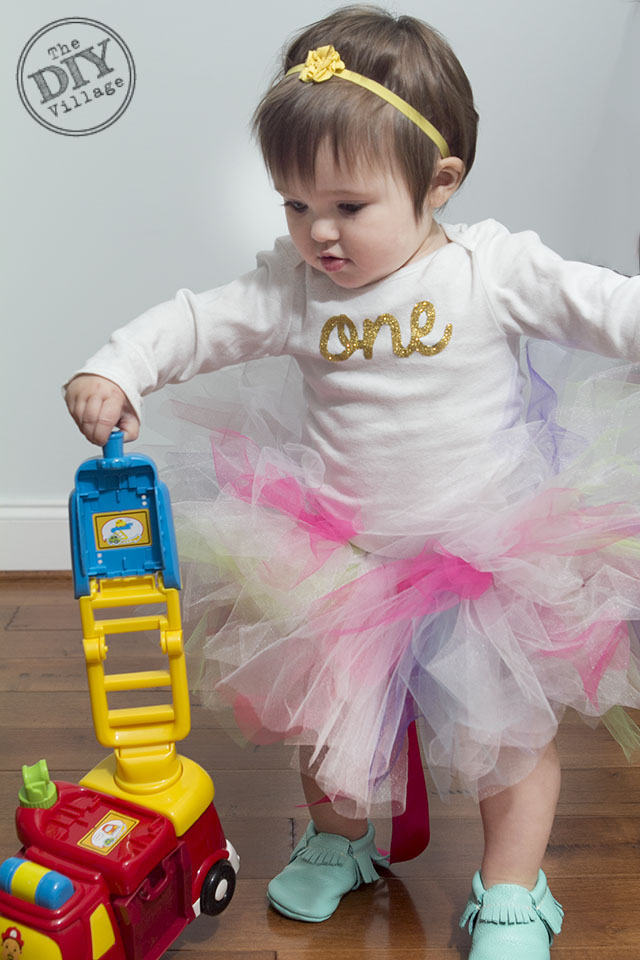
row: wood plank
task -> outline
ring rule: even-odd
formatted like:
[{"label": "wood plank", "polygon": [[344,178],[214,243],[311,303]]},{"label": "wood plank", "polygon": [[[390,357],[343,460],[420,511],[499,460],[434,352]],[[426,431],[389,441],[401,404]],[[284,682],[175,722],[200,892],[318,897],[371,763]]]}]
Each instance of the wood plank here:
[{"label": "wood plank", "polygon": [[[0,730],[18,727],[53,729],[91,725],[91,720],[89,696],[86,690],[82,692],[50,692],[43,696],[34,695],[29,696],[16,691],[4,692],[0,697]],[[220,717],[196,703],[192,703],[192,726],[204,729],[220,728]],[[136,705],[144,705],[162,702],[162,698],[153,693],[139,692],[136,696]],[[110,702],[115,706],[120,706],[116,699],[117,693]],[[229,726],[233,725],[233,719],[228,717]]]},{"label": "wood plank", "polygon": [[[597,816],[640,817],[640,769],[636,765],[619,768],[572,769],[563,771],[561,791],[556,816]],[[476,806],[472,800],[455,797],[449,802],[444,802],[430,789],[429,798],[432,819],[449,818],[468,818],[474,815]]]},{"label": "wood plank", "polygon": [[[216,794],[215,801],[218,812],[223,821],[229,818],[257,818],[280,819],[296,812],[295,805],[304,801],[300,780],[294,770],[279,772],[277,778],[264,776],[263,772],[251,771],[212,771]],[[15,807],[17,795],[22,782],[21,770],[0,773],[0,810],[10,810]],[[86,774],[87,770],[71,765],[51,771],[52,779],[76,783]],[[35,762],[39,757],[27,758],[26,762]]]},{"label": "wood plank", "polygon": [[[219,770],[212,766],[211,771],[217,791],[216,804],[222,817],[263,818],[302,817],[301,809],[296,806],[304,804],[299,776],[294,769],[267,772],[259,770]],[[565,775],[557,816],[605,817],[640,818],[640,780],[637,770],[605,770],[569,770]],[[477,806],[470,800],[445,804],[433,796],[431,804],[431,820],[452,819],[457,820],[477,818]],[[14,788],[19,772],[0,772],[0,809],[13,804]],[[69,765],[55,770],[54,779],[77,781],[87,770],[73,764],[73,757],[69,757]],[[24,762],[35,762],[39,757],[25,757]]]},{"label": "wood plank", "polygon": [[[392,960],[452,960],[454,955],[448,947],[440,949],[406,949],[401,946],[391,946],[380,949],[371,948],[346,950],[340,946],[328,952],[324,950],[302,950],[285,948],[277,950],[277,960],[327,960],[331,957],[341,960]],[[594,948],[563,948],[560,941],[556,938],[551,954],[552,960],[638,960],[637,947],[626,948],[617,946],[612,954],[610,947]],[[198,954],[198,960],[217,956],[217,954]],[[467,951],[455,953],[455,958],[467,957]],[[195,960],[195,954],[188,953],[189,960]]]},{"label": "wood plank", "polygon": [[[20,604],[16,614],[11,621],[10,627],[12,631],[39,630],[54,630],[77,629],[81,624],[79,605],[71,593],[65,600],[58,598],[56,602]],[[99,614],[100,618],[108,619],[110,613],[106,610]],[[140,604],[131,605],[128,609],[132,610],[141,609]],[[128,607],[117,607],[121,611]],[[150,606],[144,608],[149,610]]]},{"label": "wood plank", "polygon": [[[50,657],[58,658],[62,661],[68,659],[83,660],[81,629],[76,630],[52,631],[14,631],[7,629],[0,629],[0,655],[9,659],[21,658],[30,661]],[[61,662],[61,669],[65,668]]]},{"label": "wood plank", "polygon": [[[0,658],[0,691],[13,692],[87,692],[87,683],[81,635],[78,630],[73,637],[63,632],[55,633],[56,640],[50,649],[47,643],[48,631],[27,634],[29,643],[16,642],[15,632],[5,631],[0,635],[0,652],[3,641],[10,640],[12,653],[20,649],[21,659]],[[627,768],[628,764],[622,750],[603,725],[591,730],[579,718],[577,722],[563,722],[557,739],[563,769],[605,766]],[[142,664],[147,669],[166,667],[166,659],[159,653],[156,639],[151,635],[140,639],[136,644],[119,644],[111,642],[107,665],[108,672],[113,673],[139,669]],[[227,725],[233,726],[232,718],[228,716]],[[640,768],[640,762],[636,761],[634,767]]]},{"label": "wood plank", "polygon": [[11,621],[9,629],[16,632],[31,630],[77,630],[80,625],[80,615],[78,603],[72,596],[63,600],[59,597],[58,602],[37,604],[35,603],[20,605],[16,614]]},{"label": "wood plank", "polygon": [[[233,842],[238,841],[242,863],[236,896],[228,911],[218,919],[202,918],[182,935],[173,952],[185,951],[190,957],[251,956],[251,944],[259,941],[263,955],[315,960],[329,955],[358,958],[387,957],[391,960],[416,957],[450,956],[453,944],[463,947],[468,943],[465,933],[456,928],[457,916],[466,901],[468,878],[453,882],[442,877],[429,881],[403,880],[390,876],[374,886],[368,886],[346,897],[335,916],[323,925],[297,924],[279,916],[267,906],[264,894],[267,879],[251,879],[251,857],[244,852],[239,822],[234,822]],[[565,929],[552,954],[568,960],[606,960],[636,960],[640,946],[637,928],[640,912],[633,884],[615,875],[578,882],[575,874],[563,879],[550,873],[550,885],[567,910]],[[624,906],[623,916],[611,911],[610,902]],[[248,831],[260,829],[260,821],[244,823]],[[6,849],[12,852],[18,845],[10,842]],[[339,954],[335,953],[337,942],[341,945]],[[603,897],[603,882],[608,895]],[[231,921],[241,917],[241,923]]]},{"label": "wood plank", "polygon": [[[226,835],[237,851],[241,859],[240,879],[261,879],[266,884],[288,861],[292,848],[292,822],[284,819],[270,821],[266,830],[264,820],[226,818],[223,825]],[[7,815],[5,819],[0,819],[0,863],[5,856],[11,855],[20,847],[16,835],[12,809],[6,809],[1,812]]]},{"label": "wood plank", "polygon": [[[377,949],[368,946],[364,949],[353,948],[349,949],[339,948],[339,954],[334,951],[333,956],[342,960],[371,960],[451,960],[452,954],[448,948],[442,949],[407,949],[399,945],[391,945],[387,948]],[[319,950],[304,950],[285,948],[277,951],[277,960],[328,960],[328,952]],[[456,958],[462,955],[456,954]]]},{"label": "wood plank", "polygon": [[40,583],[72,581],[72,573],[70,569],[65,570],[6,570],[0,571],[0,583],[20,583],[27,584],[33,582]]},{"label": "wood plank", "polygon": [[[597,863],[599,872],[635,880],[640,872],[637,851],[640,840],[640,824],[636,818],[561,818],[555,823],[543,868],[550,877],[578,877],[589,874]],[[465,879],[471,877],[480,864],[483,844],[480,824],[476,821],[440,821],[434,825],[431,842],[426,852],[411,862],[394,864],[384,875],[390,877],[430,880]],[[293,846],[306,828],[306,820],[295,821],[295,836],[292,830],[292,821],[284,818],[270,820],[266,829],[264,819],[224,817],[223,824],[226,833],[242,858],[242,879],[269,879],[278,872],[287,861]],[[11,806],[2,810],[7,819],[0,819],[0,850],[9,853],[18,847],[12,818],[15,795]],[[378,822],[377,842],[381,847],[385,832],[385,824]]]},{"label": "wood plank", "polygon": [[590,948],[588,945],[581,948],[565,947],[557,938],[554,943],[552,957],[556,960],[637,960],[639,946],[625,947],[617,944],[613,950],[608,946]]},{"label": "wood plank", "polygon": [[[84,657],[69,658],[62,660],[57,657],[44,657],[34,661],[23,659],[0,659],[0,691],[14,691],[28,693],[45,693],[65,691],[88,691],[86,667]],[[146,659],[130,656],[108,656],[106,674],[133,672],[140,670],[168,670],[168,659],[151,646]]]},{"label": "wood plank", "polygon": [[[570,708],[565,713],[561,723],[564,725],[574,725],[584,730],[587,725],[581,715],[574,710]],[[640,724],[640,708],[625,708],[631,717],[636,723]]]},{"label": "wood plank", "polygon": [[[32,669],[37,669],[37,663],[33,662],[43,658],[58,658],[62,661],[73,660],[84,662],[82,635],[79,621],[75,629],[59,630],[0,630],[0,655],[9,659],[22,659],[30,661]],[[133,643],[129,634],[125,639],[115,638],[108,643],[110,661],[112,652],[123,658],[140,658],[144,661],[158,644],[157,636],[140,634],[137,643]],[[61,669],[65,668],[61,662]]]},{"label": "wood plank", "polygon": [[[237,950],[248,949],[257,941],[264,949],[275,949],[278,956],[303,957],[307,954],[346,957],[352,954],[371,957],[376,950],[396,960],[400,949],[424,952],[428,950],[469,951],[468,932],[458,929],[458,919],[467,900],[470,880],[423,880],[390,878],[346,895],[334,917],[322,924],[304,924],[290,921],[265,906],[264,884],[259,881],[239,881],[236,896],[229,910],[242,916],[242,923],[230,924],[231,911],[214,920],[203,918],[184,932],[176,945],[187,950],[191,947]],[[564,930],[558,939],[558,949],[580,951],[581,960],[591,951],[596,960],[620,960],[624,950],[635,949],[640,956],[640,905],[635,886],[625,878],[604,875],[584,878],[549,878],[553,892],[566,909]],[[336,954],[336,944],[340,944],[340,953]],[[607,893],[603,897],[603,882]]]},{"label": "wood plank", "polygon": [[[577,816],[556,818],[542,867],[549,876],[560,877],[589,875],[596,863],[598,872],[633,878],[640,874],[638,851],[640,844],[640,818],[604,817],[583,817]],[[410,862],[394,864],[391,869],[394,876],[436,880],[450,878],[471,877],[480,864],[484,847],[481,821],[477,818],[472,820],[437,820],[432,823],[431,841],[426,851],[418,858]],[[384,822],[376,832],[376,841],[381,848],[389,848]],[[302,834],[306,824],[296,822],[296,837]]]},{"label": "wood plank", "polygon": [[[335,915],[323,924],[306,924],[289,920],[267,906],[264,883],[249,880],[238,884],[234,900],[226,913],[216,920],[203,918],[183,932],[176,945],[187,950],[191,947],[210,945],[218,949],[249,949],[254,942],[264,948],[277,950],[278,957],[285,948],[295,952],[296,957],[310,950],[341,958],[354,947],[363,952],[389,945],[424,949],[428,944],[421,918],[417,913],[411,894],[404,882],[397,880],[384,881],[363,887],[345,897]],[[442,946],[450,940],[449,930],[444,934],[444,927],[448,925],[450,907],[444,887],[433,885],[431,905],[441,909],[446,906],[438,921],[440,937],[434,945]],[[230,924],[232,910],[243,917],[242,924]],[[454,934],[454,941],[462,942],[461,931]],[[430,937],[436,932],[430,929]]]},{"label": "wood plank", "polygon": [[628,763],[620,746],[613,738],[602,724],[591,730],[580,718],[576,716],[575,720],[566,718],[560,726],[556,740],[563,770],[571,768],[618,766],[626,767]]},{"label": "wood plank", "polygon": [[[329,953],[325,950],[302,950],[285,948],[277,950],[277,960],[329,960],[330,956],[338,960],[401,960],[451,960],[454,956],[450,948],[405,949],[401,945],[379,949],[368,947],[364,950],[354,949],[335,948]],[[638,960],[637,947],[628,948],[616,946],[615,951],[611,952],[609,947],[595,948],[564,948],[557,937],[551,953],[552,960]],[[218,954],[198,954],[198,960],[205,960],[210,956],[214,957]],[[455,952],[455,960],[468,955],[463,949],[462,953]],[[189,960],[195,959],[195,954],[188,953]]]},{"label": "wood plank", "polygon": [[47,604],[66,603],[74,596],[72,574],[60,576],[38,576],[18,577],[10,575],[4,570],[0,575],[0,605],[10,602],[18,604]]},{"label": "wood plank", "polygon": [[51,777],[56,778],[59,769],[67,769],[72,765],[78,769],[89,769],[96,765],[109,751],[98,744],[90,722],[86,728],[68,728],[64,731],[53,728],[54,732],[35,728],[23,728],[12,731],[9,739],[0,746],[0,770],[7,772],[20,771],[24,764],[30,765],[43,758],[46,759]]},{"label": "wood plank", "polygon": [[[14,819],[0,819],[0,863],[8,856],[12,856],[18,852],[20,845],[16,835]],[[11,811],[0,811],[0,817]]]},{"label": "wood plank", "polygon": [[0,607],[0,628],[4,629],[9,626],[14,618],[17,614],[19,609],[18,605],[6,604],[2,604]]},{"label": "wood plank", "polygon": [[[275,951],[256,949],[258,950],[241,951],[217,950],[215,945],[204,950],[198,948],[194,949],[188,948],[188,954],[189,960],[278,960],[278,955]],[[163,956],[176,958],[185,956],[187,952],[184,947],[176,949],[169,949]]]},{"label": "wood plank", "polygon": [[[241,855],[242,864],[235,901],[219,919],[203,918],[189,927],[167,955],[198,960],[327,960],[436,960],[468,954],[469,936],[457,928],[457,918],[466,901],[471,877],[482,854],[482,836],[477,805],[456,795],[446,805],[431,791],[432,842],[424,855],[411,863],[394,865],[381,882],[349,895],[329,922],[317,925],[294,923],[276,914],[265,902],[266,883],[283,865],[307,821],[297,774],[289,767],[291,748],[241,748],[221,727],[220,716],[195,705],[192,734],[180,749],[212,772],[216,787],[216,802],[225,830]],[[558,742],[564,769],[561,799],[544,864],[553,892],[567,909],[565,927],[551,954],[557,960],[636,960],[640,955],[640,919],[637,892],[640,882],[640,765],[628,766],[619,748],[602,726],[592,730],[571,710],[560,727]],[[10,588],[0,580],[0,859],[18,850],[13,821],[21,764],[46,756],[55,778],[76,781],[106,753],[94,740],[82,653],[78,608],[69,582],[55,585],[26,581]],[[121,644],[116,651],[112,642],[108,669],[135,669],[132,661],[140,656],[148,670],[150,647]],[[380,846],[388,839],[389,823],[376,821]],[[157,702],[157,694],[148,694],[148,702]],[[232,727],[230,716],[221,724]]]},{"label": "wood plank", "polygon": [[[48,730],[35,727],[13,728],[10,737],[0,745],[0,770],[20,769],[23,763],[31,762],[28,758],[38,755],[45,755],[51,770],[66,768],[72,763],[79,768],[88,769],[98,762],[105,752],[97,743],[91,722],[85,727],[69,727],[56,736],[51,736]],[[216,728],[195,728],[177,748],[180,753],[188,756],[210,771],[249,769],[259,771],[289,770],[293,748],[276,745],[270,746],[241,745],[231,738],[227,731]]]},{"label": "wood plank", "polygon": [[[246,917],[244,911],[239,914],[239,904],[248,881],[254,878],[249,855],[239,829],[240,821],[225,822],[225,829],[241,854],[241,868],[236,896],[228,911],[216,921],[217,925],[212,932],[210,918],[202,918],[186,932],[178,942],[179,946],[168,954],[187,955],[193,960],[197,957],[227,957],[244,956],[246,951],[229,949],[224,932],[225,923],[237,922],[237,916],[242,915],[242,925],[248,924],[251,928],[262,922],[281,924],[282,929],[273,944],[275,950],[266,952],[268,956],[282,957],[281,943],[290,946],[297,941],[296,933],[303,925],[288,922],[273,913],[267,905],[264,894],[269,876],[276,872],[285,859],[280,860],[277,867],[271,866],[255,892],[257,899],[255,909],[263,915],[256,921],[256,917]],[[9,854],[17,853],[18,843],[14,836],[12,822],[0,822],[0,849]],[[403,957],[424,956],[424,949],[419,952],[402,950],[401,946],[390,943],[388,950],[372,952],[367,946],[366,957],[378,956],[396,960]],[[312,950],[302,952],[296,945],[290,955],[285,947],[285,956],[316,958],[327,957],[326,946],[319,952]],[[341,945],[339,954],[332,954],[341,958],[351,956],[361,958],[366,955],[364,949],[345,951]],[[342,909],[331,922],[337,924]],[[261,827],[264,835],[264,825],[257,821],[257,829]],[[206,939],[206,947],[202,947],[202,936]]]},{"label": "wood plank", "polygon": [[628,766],[623,768],[577,769],[564,771],[558,807],[558,816],[572,816],[579,812],[580,816],[630,816],[637,817],[640,813],[640,768]]}]

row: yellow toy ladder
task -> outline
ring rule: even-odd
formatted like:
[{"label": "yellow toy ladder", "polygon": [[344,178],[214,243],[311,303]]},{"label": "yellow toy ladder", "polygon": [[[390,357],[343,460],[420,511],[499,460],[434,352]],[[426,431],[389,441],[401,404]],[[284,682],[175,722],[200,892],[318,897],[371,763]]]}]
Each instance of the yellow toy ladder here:
[{"label": "yellow toy ladder", "polygon": [[[192,761],[177,754],[175,744],[190,732],[190,709],[178,590],[164,587],[160,572],[119,578],[91,578],[89,595],[79,597],[85,656],[94,726],[98,742],[115,751],[81,780],[82,785],[150,807],[169,817],[173,821],[178,837],[185,832],[213,799],[213,782],[203,769]],[[106,639],[109,634],[131,633],[159,630],[161,652],[168,657],[168,669],[114,674],[104,673],[108,650]],[[108,697],[110,693],[167,688],[171,690],[171,703],[114,709],[109,707]],[[161,604],[164,611],[145,615],[96,618],[96,612],[113,608],[147,606]]]}]

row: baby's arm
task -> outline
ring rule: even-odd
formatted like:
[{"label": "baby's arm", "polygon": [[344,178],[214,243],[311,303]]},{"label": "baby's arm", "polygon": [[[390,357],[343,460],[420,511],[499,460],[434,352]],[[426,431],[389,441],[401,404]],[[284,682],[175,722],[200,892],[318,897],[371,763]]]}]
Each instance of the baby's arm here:
[{"label": "baby's arm", "polygon": [[640,276],[627,277],[612,270],[586,263],[566,261],[543,244],[535,233],[529,231],[511,235],[505,228],[488,221],[478,226],[485,234],[477,249],[477,255],[498,323],[508,333],[549,340],[556,343],[635,363],[640,362]]},{"label": "baby's arm", "polygon": [[125,440],[135,440],[139,432],[139,420],[126,395],[117,384],[103,377],[90,374],[80,374],[72,379],[65,388],[65,400],[70,413],[81,431],[88,440],[101,446],[105,445],[113,428],[117,427],[123,431]]},{"label": "baby's arm", "polygon": [[169,383],[181,383],[200,373],[212,372],[233,364],[282,353],[293,313],[293,298],[301,283],[294,276],[303,262],[289,242],[277,241],[273,252],[258,254],[257,268],[227,285],[199,294],[183,289],[170,301],[160,304],[114,332],[109,341],[81,368],[76,371],[65,386],[65,398],[70,412],[83,434],[94,443],[105,444],[112,426],[121,427],[127,440],[137,438],[140,423],[143,397]]}]

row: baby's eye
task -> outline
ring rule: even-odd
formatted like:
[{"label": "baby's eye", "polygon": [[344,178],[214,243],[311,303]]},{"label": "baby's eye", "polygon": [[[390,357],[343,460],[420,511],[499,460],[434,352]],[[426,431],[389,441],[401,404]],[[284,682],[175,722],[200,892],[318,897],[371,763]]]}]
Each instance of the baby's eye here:
[{"label": "baby's eye", "polygon": [[301,202],[290,200],[285,200],[283,206],[287,207],[298,213],[304,213],[307,209],[307,205]]},{"label": "baby's eye", "polygon": [[338,206],[344,213],[351,214],[355,214],[361,210],[365,205],[364,203],[342,203]]}]

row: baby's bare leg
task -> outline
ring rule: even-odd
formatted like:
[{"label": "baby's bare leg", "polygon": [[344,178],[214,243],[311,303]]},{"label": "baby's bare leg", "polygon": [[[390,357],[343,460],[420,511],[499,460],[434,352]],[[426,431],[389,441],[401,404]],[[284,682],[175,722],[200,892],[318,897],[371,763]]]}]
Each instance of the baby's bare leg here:
[{"label": "baby's bare leg", "polygon": [[300,753],[302,770],[301,774],[302,784],[311,817],[318,832],[337,834],[345,837],[351,841],[359,839],[367,833],[368,823],[366,819],[349,819],[335,812],[331,802],[315,803],[324,797],[324,792],[317,784],[308,763],[312,753],[311,748],[301,748]]},{"label": "baby's bare leg", "polygon": [[505,883],[519,884],[531,889],[535,886],[552,827],[560,787],[561,771],[556,746],[551,742],[534,770],[523,780],[480,803],[484,831],[485,849],[481,870],[481,876],[485,890],[494,884]]}]

